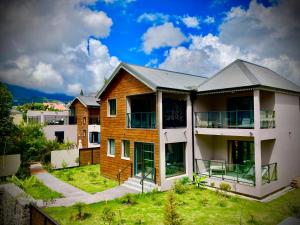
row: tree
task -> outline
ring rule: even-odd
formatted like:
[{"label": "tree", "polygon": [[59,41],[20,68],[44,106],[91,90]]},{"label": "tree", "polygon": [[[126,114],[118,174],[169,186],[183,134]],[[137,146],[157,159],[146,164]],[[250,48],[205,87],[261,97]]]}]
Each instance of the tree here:
[{"label": "tree", "polygon": [[176,204],[175,193],[172,191],[171,191],[168,196],[167,203],[165,207],[164,222],[165,225],[178,225],[182,224],[182,220],[176,210]]},{"label": "tree", "polygon": [[82,89],[81,88],[80,95],[81,96],[85,95],[84,94]]}]

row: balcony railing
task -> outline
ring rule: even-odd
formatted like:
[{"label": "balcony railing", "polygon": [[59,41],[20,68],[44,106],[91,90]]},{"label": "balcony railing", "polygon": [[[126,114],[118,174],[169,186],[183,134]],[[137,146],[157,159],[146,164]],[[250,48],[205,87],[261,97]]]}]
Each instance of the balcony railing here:
[{"label": "balcony railing", "polygon": [[225,180],[229,180],[234,181],[238,183],[250,184],[255,186],[255,168],[254,164],[250,162],[245,164],[246,165],[236,164],[231,164],[224,162],[226,161],[215,160],[211,160],[195,159],[196,167],[196,173],[200,175],[205,175],[209,177],[213,177],[218,178]]},{"label": "balcony railing", "polygon": [[92,125],[93,124],[100,125],[100,117],[98,116],[89,116],[89,124]]},{"label": "balcony railing", "polygon": [[254,111],[213,111],[211,112],[196,112],[195,115],[195,126],[201,128],[254,128]]},{"label": "balcony railing", "polygon": [[278,180],[277,179],[277,163],[270,163],[272,164],[264,165],[262,167],[262,184],[270,183],[270,182]]},{"label": "balcony railing", "polygon": [[261,110],[260,117],[261,121],[260,126],[262,128],[275,128],[275,111],[269,110]]},{"label": "balcony railing", "polygon": [[156,126],[156,113],[154,112],[136,112],[132,113],[127,113],[127,128],[143,128],[154,129]]}]

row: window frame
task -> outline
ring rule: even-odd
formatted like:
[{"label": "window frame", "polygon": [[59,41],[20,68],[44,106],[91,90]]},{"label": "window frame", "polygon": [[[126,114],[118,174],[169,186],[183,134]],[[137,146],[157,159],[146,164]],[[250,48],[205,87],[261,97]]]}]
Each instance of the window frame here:
[{"label": "window frame", "polygon": [[[116,145],[115,139],[108,139],[107,142],[107,156],[111,157],[115,157],[116,152],[115,143]],[[111,141],[115,142],[114,143],[114,154],[111,154],[111,150],[110,152],[111,148]]]},{"label": "window frame", "polygon": [[[107,104],[107,116],[110,117],[116,117],[117,115],[117,99],[115,98],[110,98],[112,99],[108,99]],[[110,102],[114,100],[115,102],[115,114],[111,114],[111,107]]]},{"label": "window frame", "polygon": [[[128,160],[130,160],[130,141],[128,140],[122,140],[121,151],[121,159]],[[129,156],[125,156],[125,142],[128,142],[129,146],[128,144],[129,150]]]},{"label": "window frame", "polygon": [[[89,143],[91,144],[95,144],[99,145],[100,143],[100,132],[96,131],[92,131],[90,132],[89,133]],[[99,138],[98,142],[93,142],[93,135],[94,133],[97,137],[98,140]]]}]

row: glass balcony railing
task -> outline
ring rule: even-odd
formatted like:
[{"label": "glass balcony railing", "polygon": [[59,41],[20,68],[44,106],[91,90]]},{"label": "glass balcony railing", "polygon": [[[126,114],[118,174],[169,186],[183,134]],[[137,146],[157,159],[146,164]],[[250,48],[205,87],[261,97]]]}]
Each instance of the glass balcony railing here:
[{"label": "glass balcony railing", "polygon": [[260,121],[260,126],[262,129],[269,128],[275,128],[275,111],[269,110],[261,110],[260,114],[260,118],[261,122]]},{"label": "glass balcony railing", "polygon": [[156,128],[156,113],[154,112],[136,112],[132,113],[127,113],[127,128],[145,128],[152,129]]},{"label": "glass balcony railing", "polygon": [[262,184],[271,183],[269,182],[276,181],[277,179],[277,163],[270,163],[272,164],[264,165],[262,167],[262,172],[261,170],[262,176]]},{"label": "glass balcony railing", "polygon": [[213,111],[211,112],[196,112],[195,115],[195,127],[204,128],[254,128],[254,111]]},{"label": "glass balcony railing", "polygon": [[229,180],[234,181],[238,183],[244,183],[246,184],[255,185],[255,168],[254,163],[249,161],[250,162],[243,164],[245,165],[237,164],[231,164],[224,162],[226,161],[214,160],[209,160],[195,159],[196,167],[196,173],[200,175],[205,175],[209,177],[213,177],[218,178],[225,180]]}]

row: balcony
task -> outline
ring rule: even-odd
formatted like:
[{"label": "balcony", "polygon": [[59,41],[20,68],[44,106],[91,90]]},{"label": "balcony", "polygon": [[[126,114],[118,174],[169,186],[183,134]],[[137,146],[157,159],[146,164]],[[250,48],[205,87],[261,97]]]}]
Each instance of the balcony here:
[{"label": "balcony", "polygon": [[100,125],[100,120],[99,116],[89,116],[89,125]]},{"label": "balcony", "polygon": [[238,164],[230,164],[220,160],[211,160],[195,159],[196,167],[196,173],[200,175],[205,175],[205,176],[218,178],[224,180],[228,180],[233,181],[239,183],[249,184],[255,186],[255,167],[253,163],[249,162],[244,165]]},{"label": "balcony", "polygon": [[223,111],[201,112],[196,112],[195,115],[195,127],[200,128],[240,128],[238,129],[245,128],[250,129],[254,128],[254,111],[250,111],[244,110],[246,111]]},{"label": "balcony", "polygon": [[154,112],[136,112],[132,113],[127,113],[126,127],[129,128],[140,128],[151,129],[155,129],[156,127],[156,113]]}]

